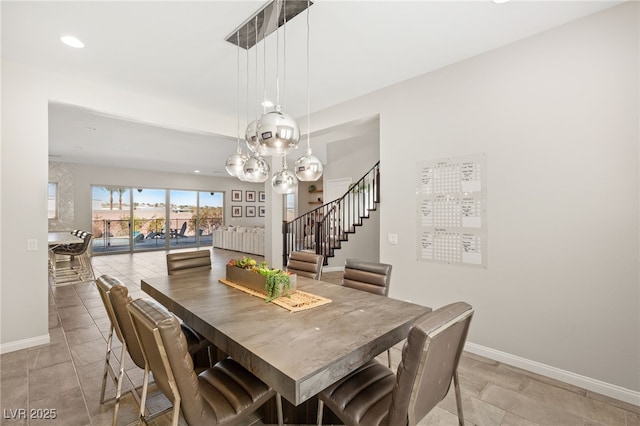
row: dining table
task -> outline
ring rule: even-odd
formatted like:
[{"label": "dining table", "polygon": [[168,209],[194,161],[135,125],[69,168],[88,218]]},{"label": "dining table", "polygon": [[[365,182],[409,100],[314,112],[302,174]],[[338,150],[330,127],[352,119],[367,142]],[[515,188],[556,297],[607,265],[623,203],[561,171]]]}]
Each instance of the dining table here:
[{"label": "dining table", "polygon": [[407,337],[411,325],[430,312],[431,308],[413,303],[345,287],[340,285],[297,276],[297,289],[328,299],[330,303],[297,312],[293,312],[220,282],[225,276],[225,269],[215,268],[209,271],[141,279],[141,289],[266,383],[272,387],[294,406],[298,406]]},{"label": "dining table", "polygon": [[56,257],[54,249],[62,245],[69,244],[76,244],[83,243],[83,239],[73,234],[69,231],[49,231],[48,234],[48,259],[49,271],[55,278],[56,264]]},{"label": "dining table", "polygon": [[83,239],[73,234],[69,231],[52,231],[48,233],[48,246],[50,250],[60,245],[66,244],[81,243],[83,242]]}]

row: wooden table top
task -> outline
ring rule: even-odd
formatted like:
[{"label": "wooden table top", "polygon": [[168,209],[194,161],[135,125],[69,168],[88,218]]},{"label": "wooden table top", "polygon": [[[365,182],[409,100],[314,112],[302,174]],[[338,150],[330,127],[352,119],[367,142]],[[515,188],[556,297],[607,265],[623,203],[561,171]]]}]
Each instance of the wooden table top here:
[{"label": "wooden table top", "polygon": [[142,279],[141,289],[158,301],[217,346],[273,388],[294,405],[298,405],[405,338],[412,324],[420,317],[431,311],[430,308],[320,281],[316,281],[298,276],[298,289],[331,299],[332,303],[299,312],[291,313],[285,309],[218,282],[219,278],[224,278],[225,270]]}]

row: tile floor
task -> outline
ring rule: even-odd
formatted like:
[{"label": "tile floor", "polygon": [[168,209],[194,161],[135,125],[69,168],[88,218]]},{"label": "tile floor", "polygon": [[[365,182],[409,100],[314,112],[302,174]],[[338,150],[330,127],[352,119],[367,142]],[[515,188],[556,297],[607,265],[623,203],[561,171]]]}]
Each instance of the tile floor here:
[{"label": "tile floor", "polygon": [[[109,323],[94,282],[51,287],[49,309],[50,344],[0,355],[0,398],[2,413],[0,425],[110,425],[112,417],[113,403],[99,404],[101,380]],[[640,407],[618,401],[569,385],[465,352],[459,368],[465,417],[468,425],[490,426],[572,425],[590,426],[601,425],[640,426]],[[143,253],[92,257],[96,275],[112,274],[129,286],[133,297],[145,296],[140,287],[140,278],[166,274],[165,252]],[[457,425],[455,400],[451,391],[445,399],[419,425]],[[122,400],[118,424],[128,424],[137,420],[137,406],[129,395]],[[241,256],[235,252],[213,249],[213,268],[222,268],[228,259]],[[126,387],[142,385],[142,373],[129,359]],[[170,402],[156,391],[148,402],[152,411],[168,407]],[[55,409],[56,419],[24,419],[19,409],[26,409],[26,413],[47,414],[47,410]],[[170,415],[163,415],[150,423],[160,426],[170,424]],[[342,273],[323,274],[323,280],[339,283]],[[246,421],[244,425],[263,425],[257,414]],[[391,350],[396,366],[400,356],[400,344]],[[110,382],[106,394],[114,395],[114,387]]]}]

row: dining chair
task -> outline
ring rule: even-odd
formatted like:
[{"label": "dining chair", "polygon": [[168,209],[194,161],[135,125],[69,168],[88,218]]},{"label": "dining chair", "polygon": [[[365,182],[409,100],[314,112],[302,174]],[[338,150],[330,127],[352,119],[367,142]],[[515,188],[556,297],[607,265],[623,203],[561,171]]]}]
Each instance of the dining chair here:
[{"label": "dining chair", "polygon": [[462,403],[457,369],[474,310],[468,303],[457,302],[445,306],[426,315],[417,323],[410,330],[402,351],[402,358],[395,375],[392,370],[373,360],[326,389],[319,394],[318,415],[317,424],[322,425],[322,413],[324,404],[348,426],[379,426],[416,425],[446,396],[453,380],[457,406],[459,425],[464,426]]},{"label": "dining chair", "polygon": [[[74,243],[57,247],[52,250],[57,262],[57,256],[69,256],[69,267],[63,268],[55,267],[55,273],[54,280],[56,283],[81,282],[94,280],[95,276],[88,253],[88,251],[92,237],[91,233],[84,231],[79,231],[75,235],[83,240],[81,243]],[[74,267],[74,258],[78,259],[78,267]]]},{"label": "dining chair", "polygon": [[195,250],[191,251],[167,254],[166,258],[167,262],[168,275],[175,275],[199,271],[206,271],[211,270],[211,253],[209,249],[204,250]]},{"label": "dining chair", "polygon": [[286,266],[287,271],[306,277],[311,278],[315,280],[319,280],[321,276],[324,259],[324,255],[306,252],[297,251],[295,252],[291,252],[288,261],[287,268]]},{"label": "dining chair", "polygon": [[[357,289],[384,296],[388,296],[392,265],[382,263],[353,259],[347,259],[345,263],[342,285],[346,287]],[[388,367],[392,368],[391,349],[387,350],[388,363]]]},{"label": "dining chair", "polygon": [[[144,370],[145,365],[144,357],[138,341],[126,306],[132,301],[127,288],[119,279],[106,274],[96,278],[96,284],[110,323],[100,397],[100,404],[106,403],[105,396],[107,377],[110,376],[116,387],[115,402],[113,420],[113,426],[117,424],[120,400],[122,399],[122,388],[125,371],[125,356],[127,352],[135,365]],[[211,357],[211,343],[182,323],[183,332],[187,341],[187,347],[190,354],[194,355],[206,349]],[[122,344],[118,364],[115,370],[111,364],[111,358],[114,342],[113,336],[114,332]],[[134,388],[130,390],[137,403],[141,405],[141,398],[136,389]],[[214,360],[209,359],[209,367]]]},{"label": "dining chair", "polygon": [[278,424],[283,425],[281,399],[278,393],[231,358],[227,358],[217,363],[212,367],[198,374],[194,370],[191,358],[186,350],[186,342],[177,318],[161,305],[152,299],[143,298],[133,301],[128,307],[135,331],[141,346],[145,362],[145,369],[139,420],[146,422],[144,405],[148,387],[149,372],[153,374],[156,385],[173,404],[172,425],[177,426],[181,412],[187,425],[227,425],[236,424],[259,408],[275,395],[278,413]]}]

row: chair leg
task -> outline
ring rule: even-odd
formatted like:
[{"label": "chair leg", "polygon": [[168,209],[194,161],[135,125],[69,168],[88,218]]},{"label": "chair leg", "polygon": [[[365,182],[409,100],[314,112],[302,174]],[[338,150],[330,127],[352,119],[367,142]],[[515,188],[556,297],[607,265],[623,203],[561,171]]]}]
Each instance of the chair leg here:
[{"label": "chair leg", "polygon": [[144,413],[145,415],[145,406],[148,389],[149,373],[149,369],[148,365],[145,365],[143,384],[141,399],[139,417],[139,424],[146,424],[145,418]]},{"label": "chair leg", "polygon": [[464,420],[462,404],[462,399],[460,390],[458,374],[457,369],[456,369],[453,376],[456,399],[457,409],[458,413],[459,423],[460,426],[464,426]]},{"label": "chair leg", "polygon": [[112,349],[113,335],[113,331],[114,331],[113,327],[110,327],[108,338],[104,369],[102,383],[100,400],[100,404],[104,404],[105,400],[106,380],[111,368],[110,365],[110,358]]},{"label": "chair leg", "polygon": [[280,394],[276,392],[276,400],[277,410],[278,424],[279,426],[283,426],[283,416],[282,399]]},{"label": "chair leg", "polygon": [[323,410],[324,404],[322,400],[318,399],[317,418],[317,426],[322,426]]},{"label": "chair leg", "polygon": [[392,366],[391,351],[391,349],[388,349],[387,353],[388,355],[388,366],[391,370]]},{"label": "chair leg", "polygon": [[124,377],[125,358],[126,352],[126,345],[123,341],[122,346],[122,350],[121,352],[119,369],[117,381],[117,388],[116,392],[114,412],[113,421],[112,425],[117,426],[117,423],[119,411],[119,405],[122,394],[122,385]]}]

